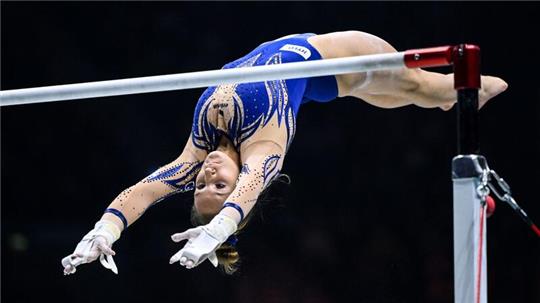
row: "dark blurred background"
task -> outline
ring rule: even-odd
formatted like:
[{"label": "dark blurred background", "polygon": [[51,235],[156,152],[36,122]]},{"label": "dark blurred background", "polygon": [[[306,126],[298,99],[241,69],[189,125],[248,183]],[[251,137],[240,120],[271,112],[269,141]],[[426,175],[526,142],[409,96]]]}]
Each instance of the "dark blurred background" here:
[{"label": "dark blurred background", "polygon": [[[2,302],[283,302],[453,302],[453,255],[451,159],[456,155],[456,112],[412,107],[383,110],[354,99],[345,98],[326,104],[308,103],[299,111],[297,134],[285,162],[284,170],[292,179],[291,185],[276,184],[237,244],[244,261],[238,274],[229,278],[206,262],[192,271],[168,263],[169,257],[182,247],[169,239],[170,234],[189,228],[190,194],[180,194],[160,203],[127,230],[115,245],[118,277],[97,263],[80,267],[75,275],[63,277],[60,259],[70,253],[118,193],[176,157],[188,137],[194,105],[202,89],[18,106],[1,107],[1,255]],[[493,168],[511,184],[516,199],[535,221],[540,224],[540,201],[535,193],[540,185],[540,104],[538,27],[540,18],[539,2],[72,2],[1,2],[1,89],[10,89],[216,69],[243,55],[262,42],[292,33],[361,30],[383,37],[399,50],[462,43],[477,43],[482,49],[482,73],[503,77],[509,84],[508,91],[494,99],[481,112],[481,150]],[[488,295],[491,302],[540,302],[540,241],[508,206],[499,201],[495,215],[488,222]],[[450,69],[435,69],[447,73]]]}]

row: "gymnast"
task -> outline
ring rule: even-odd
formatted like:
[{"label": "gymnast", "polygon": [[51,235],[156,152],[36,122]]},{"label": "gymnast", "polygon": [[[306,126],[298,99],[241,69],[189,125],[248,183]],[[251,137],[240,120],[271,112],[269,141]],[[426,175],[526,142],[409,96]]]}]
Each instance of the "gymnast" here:
[{"label": "gymnast", "polygon": [[[215,266],[220,265],[226,274],[234,273],[239,263],[239,256],[236,249],[237,233],[245,226],[261,192],[279,175],[296,130],[296,116],[301,105],[310,101],[328,102],[339,97],[355,97],[380,108],[394,108],[413,104],[421,107],[448,110],[456,103],[456,92],[453,86],[453,75],[404,68],[387,71],[378,71],[319,77],[224,85],[206,88],[196,104],[190,137],[178,158],[122,192],[113,200],[93,229],[81,239],[73,253],[62,259],[65,274],[75,273],[77,265],[93,262],[99,258],[103,266],[117,273],[112,246],[126,228],[137,220],[149,207],[174,194],[194,190],[194,202],[191,212],[191,221],[195,227],[172,235],[173,242],[187,241],[183,247],[170,258],[170,264],[177,263],[189,269],[196,267],[207,259]],[[294,34],[263,43],[242,58],[225,65],[224,69],[384,53],[397,52],[390,44],[376,36],[361,31],[346,31],[323,34]],[[482,75],[479,93],[479,107],[508,87],[501,78]]]}]

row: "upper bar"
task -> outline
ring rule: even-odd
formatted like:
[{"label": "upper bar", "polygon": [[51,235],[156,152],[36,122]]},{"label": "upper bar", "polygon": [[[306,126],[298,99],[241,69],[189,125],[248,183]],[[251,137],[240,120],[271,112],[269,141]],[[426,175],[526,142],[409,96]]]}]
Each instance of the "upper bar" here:
[{"label": "upper bar", "polygon": [[226,84],[255,82],[282,79],[289,79],[342,74],[401,68],[405,67],[404,58],[404,51],[394,53],[388,53],[299,62],[241,68],[205,71],[156,76],[94,82],[0,91],[0,106],[47,102],[90,98],[134,94],[206,87]]}]

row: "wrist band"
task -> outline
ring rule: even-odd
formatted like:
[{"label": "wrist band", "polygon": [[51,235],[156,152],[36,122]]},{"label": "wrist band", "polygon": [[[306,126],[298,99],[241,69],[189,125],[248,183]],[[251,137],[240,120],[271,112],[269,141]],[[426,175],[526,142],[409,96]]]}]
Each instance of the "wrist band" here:
[{"label": "wrist band", "polygon": [[237,204],[230,202],[226,202],[225,204],[224,202],[222,209],[226,208],[227,207],[231,207],[235,209],[239,212],[240,216],[240,223],[244,218],[244,214],[242,208]]},{"label": "wrist band", "polygon": [[[121,230],[115,223],[108,220],[101,220],[97,222],[96,222],[95,226],[94,231],[99,232],[97,233],[105,232],[105,236],[111,245],[119,239],[122,231]],[[109,238],[110,235],[113,238]]]},{"label": "wrist band", "polygon": [[120,218],[123,223],[124,227],[125,230],[128,226],[127,220],[123,214],[118,210],[113,208],[109,208],[105,210],[105,213],[111,213],[115,215],[119,218]]}]

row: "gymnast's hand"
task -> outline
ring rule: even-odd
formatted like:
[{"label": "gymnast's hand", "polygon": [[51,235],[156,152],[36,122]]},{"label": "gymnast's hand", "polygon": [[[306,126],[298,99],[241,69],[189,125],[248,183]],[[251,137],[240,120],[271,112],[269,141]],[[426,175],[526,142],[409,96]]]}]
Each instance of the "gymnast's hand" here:
[{"label": "gymnast's hand", "polygon": [[218,260],[215,252],[226,239],[237,230],[237,223],[231,218],[221,214],[217,214],[209,224],[189,229],[181,233],[173,234],[171,237],[174,242],[179,242],[185,240],[189,240],[181,250],[171,257],[170,264],[180,261],[179,264],[189,269],[193,268],[197,266],[207,259],[216,267],[218,266]]},{"label": "gymnast's hand", "polygon": [[76,272],[76,267],[82,264],[93,262],[99,257],[101,264],[106,268],[117,274],[118,272],[116,265],[112,257],[116,254],[111,248],[113,243],[118,239],[121,231],[114,223],[102,220],[96,223],[95,228],[88,233],[83,238],[78,244],[74,252],[62,259],[62,264],[64,267],[64,274],[68,275]]}]

